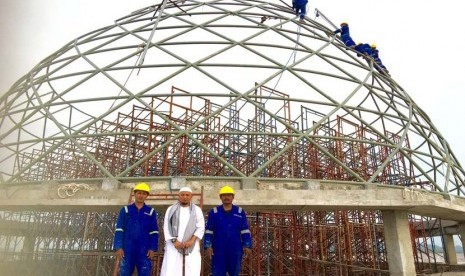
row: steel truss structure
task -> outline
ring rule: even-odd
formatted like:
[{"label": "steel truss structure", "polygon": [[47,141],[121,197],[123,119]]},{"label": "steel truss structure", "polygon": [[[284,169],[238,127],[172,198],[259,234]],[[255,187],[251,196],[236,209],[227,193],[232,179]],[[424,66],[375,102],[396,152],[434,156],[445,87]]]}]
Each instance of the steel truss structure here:
[{"label": "steel truss structure", "polygon": [[[40,184],[46,181],[85,183],[113,179],[123,182],[171,177],[319,179],[402,186],[464,197],[464,171],[444,138],[404,89],[389,76],[379,71],[372,59],[359,58],[354,50],[348,49],[324,22],[307,18],[301,23],[289,6],[261,1],[219,0],[204,2],[170,2],[161,10],[159,5],[143,8],[115,21],[113,25],[107,26],[79,37],[45,59],[19,80],[0,99],[0,181],[3,186]],[[348,211],[296,213],[260,211],[250,216],[256,247],[254,257],[244,263],[244,273],[251,275],[319,275],[384,275],[387,269],[380,214],[376,212]],[[37,264],[33,269],[52,275],[57,271],[71,275],[108,275],[112,269],[111,244],[115,214],[111,212],[17,212],[3,211],[0,238],[2,261],[6,270],[24,260]],[[422,271],[435,261],[430,251],[431,238],[419,227],[427,219],[411,217],[417,271]]]},{"label": "steel truss structure", "polygon": [[[159,17],[157,5],[136,11],[108,26],[77,38],[44,60],[10,89],[0,100],[1,180],[7,185],[55,180],[114,178],[120,180],[142,176],[211,176],[332,179],[406,186],[422,183],[434,186],[433,190],[463,196],[464,172],[445,140],[423,112],[400,86],[387,75],[379,73],[371,60],[359,58],[354,51],[346,48],[325,24],[308,19],[300,24],[289,7],[266,2],[225,0],[208,2],[188,1],[179,9],[179,4],[169,2]],[[144,47],[147,51],[142,66],[138,62]],[[144,37],[153,31],[154,35],[150,42]],[[160,19],[155,29],[153,16]]]}]

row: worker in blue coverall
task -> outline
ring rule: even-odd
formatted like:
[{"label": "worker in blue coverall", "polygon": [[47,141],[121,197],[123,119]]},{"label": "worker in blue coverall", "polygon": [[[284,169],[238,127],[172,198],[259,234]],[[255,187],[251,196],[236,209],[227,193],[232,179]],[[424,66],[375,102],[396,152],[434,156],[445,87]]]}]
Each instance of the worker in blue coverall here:
[{"label": "worker in blue coverall", "polygon": [[334,31],[333,34],[341,33],[341,39],[344,44],[348,47],[354,47],[356,44],[352,38],[351,38],[348,24],[344,22],[340,24],[341,28]]},{"label": "worker in blue coverall", "polygon": [[292,0],[292,7],[295,11],[295,14],[300,16],[300,21],[303,21],[306,13],[306,4],[309,2],[306,0]]},{"label": "worker in blue coverall", "polygon": [[223,204],[213,208],[210,212],[209,211],[204,238],[205,253],[212,261],[212,276],[238,276],[241,270],[241,263],[243,254],[246,256],[251,254],[252,242],[245,211],[240,207],[232,204],[235,193],[233,189],[229,186],[225,186],[220,189],[219,196]]},{"label": "worker in blue coverall", "polygon": [[144,203],[150,192],[150,187],[145,183],[138,183],[134,188],[134,197],[135,201],[133,204],[125,206],[120,210],[116,225],[114,243],[114,248],[116,251],[116,255],[119,260],[119,275],[126,276],[131,276],[136,266],[139,276],[150,276],[152,264],[151,260],[155,257],[155,253],[158,249],[158,229],[156,211]]},{"label": "worker in blue coverall", "polygon": [[357,56],[363,56],[364,58],[371,57],[373,53],[373,52],[370,45],[366,43],[358,43],[354,48],[358,53],[357,52]]},{"label": "worker in blue coverall", "polygon": [[374,67],[381,73],[384,74],[389,74],[389,72],[379,57],[379,52],[376,45],[375,44],[371,44],[370,46],[372,51],[371,58],[373,58],[373,59],[377,66]]}]

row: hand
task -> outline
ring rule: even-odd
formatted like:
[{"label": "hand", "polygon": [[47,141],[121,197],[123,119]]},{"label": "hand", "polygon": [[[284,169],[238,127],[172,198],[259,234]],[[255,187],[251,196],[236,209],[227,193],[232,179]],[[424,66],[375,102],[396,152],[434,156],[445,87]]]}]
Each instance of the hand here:
[{"label": "hand", "polygon": [[243,254],[246,259],[247,257],[248,256],[252,254],[252,250],[250,248],[244,247],[243,250]]},{"label": "hand", "polygon": [[122,249],[118,249],[115,253],[116,257],[120,258],[121,259],[125,258],[124,257],[124,250]]},{"label": "hand", "polygon": [[173,243],[173,244],[176,249],[182,249],[183,248],[183,244],[177,240]]},{"label": "hand", "polygon": [[188,241],[184,243],[183,242],[183,247],[181,247],[186,249],[189,248],[194,244],[195,240],[190,240]]},{"label": "hand", "polygon": [[213,255],[213,251],[212,247],[210,247],[205,250],[205,255],[211,260]]},{"label": "hand", "polygon": [[147,255],[148,259],[152,259],[151,260],[155,257],[156,252],[152,250],[148,250]]}]

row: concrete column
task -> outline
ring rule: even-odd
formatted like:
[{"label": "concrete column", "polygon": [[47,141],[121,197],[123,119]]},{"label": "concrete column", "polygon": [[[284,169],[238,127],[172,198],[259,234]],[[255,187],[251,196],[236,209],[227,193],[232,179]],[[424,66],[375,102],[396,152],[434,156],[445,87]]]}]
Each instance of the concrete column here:
[{"label": "concrete column", "polygon": [[459,226],[459,233],[462,246],[463,249],[464,247],[464,253],[463,253],[465,258],[465,223],[460,223]]},{"label": "concrete column", "polygon": [[36,237],[32,235],[26,235],[24,238],[22,253],[24,254],[26,262],[27,261],[32,261],[34,252]]},{"label": "concrete column", "polygon": [[382,211],[386,247],[387,251],[387,256],[389,267],[390,276],[405,276],[416,275],[412,246],[407,213],[403,211]]},{"label": "concrete column", "polygon": [[453,235],[449,234],[444,234],[444,249],[446,254],[447,260],[446,259],[447,264],[452,265],[457,265],[457,257],[454,244]]}]

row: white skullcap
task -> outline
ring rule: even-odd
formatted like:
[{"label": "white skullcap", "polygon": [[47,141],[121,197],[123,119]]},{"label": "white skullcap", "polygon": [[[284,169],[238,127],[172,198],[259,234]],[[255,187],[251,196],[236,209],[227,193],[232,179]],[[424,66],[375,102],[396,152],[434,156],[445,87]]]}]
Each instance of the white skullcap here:
[{"label": "white skullcap", "polygon": [[184,187],[180,189],[179,192],[179,193],[183,192],[187,192],[192,193],[192,192],[191,188],[187,187]]}]

